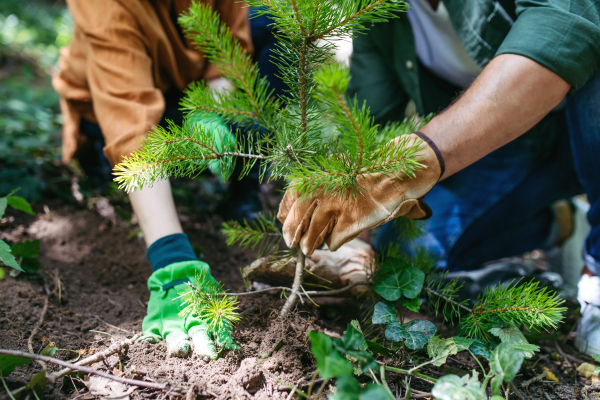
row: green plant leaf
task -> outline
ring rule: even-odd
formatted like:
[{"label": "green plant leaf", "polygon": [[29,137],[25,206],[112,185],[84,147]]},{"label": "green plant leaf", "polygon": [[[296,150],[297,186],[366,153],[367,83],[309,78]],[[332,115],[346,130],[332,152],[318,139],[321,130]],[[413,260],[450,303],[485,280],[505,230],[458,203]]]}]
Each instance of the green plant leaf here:
[{"label": "green plant leaf", "polygon": [[419,295],[423,286],[425,275],[422,270],[412,267],[408,267],[396,272],[387,278],[379,281],[373,287],[374,291],[380,295],[385,299],[389,301],[396,301],[403,295],[408,298],[412,299]]},{"label": "green plant leaf", "polygon": [[497,328],[493,328],[488,331],[501,339],[501,343],[511,344],[527,358],[531,358],[539,350],[539,346],[535,345],[529,343],[523,334],[518,327],[512,325],[507,327]]},{"label": "green plant leaf", "polygon": [[402,276],[401,283],[400,287],[404,296],[410,299],[417,297],[420,293],[423,287],[425,276],[424,272],[414,267],[411,267],[406,270]]},{"label": "green plant leaf", "polygon": [[374,354],[378,354],[382,355],[386,357],[394,357],[394,352],[390,349],[378,343],[371,341],[366,340],[366,344],[368,345],[368,350],[372,352]]},{"label": "green plant leaf", "polygon": [[482,340],[477,338],[478,339],[474,339],[473,343],[469,348],[470,351],[476,356],[480,356],[486,359],[487,360],[489,360],[491,356],[491,352],[489,346],[485,344],[486,343]]},{"label": "green plant leaf", "polygon": [[22,211],[26,213],[31,215],[35,215],[30,205],[24,198],[17,196],[11,196],[6,198],[7,202],[8,205],[17,210]]},{"label": "green plant leaf", "polygon": [[401,305],[406,307],[410,310],[418,313],[420,310],[421,303],[421,299],[418,297],[416,297],[410,300],[405,298],[400,299],[400,303]]},{"label": "green plant leaf", "polygon": [[490,361],[490,369],[496,374],[505,382],[511,382],[515,376],[522,364],[524,359],[523,353],[515,349],[513,345],[506,343],[501,343],[493,352]]},{"label": "green plant leaf", "polygon": [[349,350],[355,350],[361,347],[365,342],[364,335],[352,326],[352,324],[348,324],[347,329],[344,333],[341,340],[344,346],[344,349]]},{"label": "green plant leaf", "polygon": [[43,266],[37,257],[33,258],[23,258],[21,262],[21,266],[25,272],[29,274],[33,274],[43,267]]},{"label": "green plant leaf", "polygon": [[4,377],[8,376],[16,367],[21,366],[27,364],[33,360],[27,358],[9,355],[0,355],[0,374]]},{"label": "green plant leaf", "polygon": [[364,388],[359,395],[359,400],[390,400],[389,396],[385,389],[380,385],[375,384],[371,383]]},{"label": "green plant leaf", "polygon": [[339,377],[336,382],[336,392],[328,397],[329,400],[359,400],[360,385],[356,379],[350,374],[346,374]]},{"label": "green plant leaf", "polygon": [[57,350],[57,347],[56,347],[54,342],[50,342],[40,353],[40,355],[49,357],[53,357]]},{"label": "green plant leaf", "polygon": [[456,375],[446,375],[437,379],[437,381],[433,387],[432,392],[433,396],[438,400],[485,400],[487,397],[484,391],[481,387],[477,379],[470,378],[468,374],[461,378]]},{"label": "green plant leaf", "polygon": [[42,397],[44,390],[46,386],[46,370],[42,370],[42,371],[33,376],[33,378],[29,381],[27,385],[12,392],[13,397],[17,400],[22,398],[32,391],[34,391],[38,398]]},{"label": "green plant leaf", "polygon": [[427,351],[429,356],[433,359],[438,359],[434,362],[432,364],[436,366],[440,366],[444,364],[447,360],[447,356],[457,354],[458,348],[456,342],[451,338],[447,339],[443,339],[439,337],[435,336],[430,339],[427,345]]},{"label": "green plant leaf", "polygon": [[331,338],[325,334],[312,331],[308,334],[311,341],[311,349],[321,376],[325,380],[335,377],[339,377],[345,374],[352,374],[353,370],[351,363],[340,355],[333,347]]},{"label": "green plant leaf", "polygon": [[402,325],[396,322],[389,324],[386,328],[385,335],[388,340],[399,342],[403,340],[406,346],[411,349],[414,350],[423,348],[428,341],[434,336],[437,331],[437,329],[434,324],[429,321],[423,320],[413,320],[406,324]]},{"label": "green plant leaf", "polygon": [[23,272],[25,271],[20,267],[11,251],[10,247],[7,243],[0,239],[0,262],[4,263],[5,265],[20,271]]},{"label": "green plant leaf", "polygon": [[398,272],[403,271],[411,266],[406,259],[399,258],[393,257],[387,257],[382,264],[379,271],[378,279],[377,281],[379,282],[384,280]]},{"label": "green plant leaf", "polygon": [[11,250],[14,256],[19,257],[35,257],[39,254],[40,248],[40,240],[32,240],[30,241],[26,241],[16,244],[11,247]]},{"label": "green plant leaf", "polygon": [[592,354],[591,356],[596,362],[600,362],[600,355],[598,355]]},{"label": "green plant leaf", "polygon": [[490,388],[491,386],[492,395],[499,395],[502,383],[502,377],[500,376],[495,376],[491,381]]},{"label": "green plant leaf", "polygon": [[1,197],[0,200],[0,219],[2,218],[6,210],[7,206],[7,201],[6,197]]},{"label": "green plant leaf", "polygon": [[383,302],[379,302],[374,306],[374,310],[372,318],[372,324],[386,324],[397,321],[396,310]]},{"label": "green plant leaf", "polygon": [[456,344],[458,352],[466,350],[470,348],[470,346],[476,341],[473,339],[456,336],[452,338]]}]

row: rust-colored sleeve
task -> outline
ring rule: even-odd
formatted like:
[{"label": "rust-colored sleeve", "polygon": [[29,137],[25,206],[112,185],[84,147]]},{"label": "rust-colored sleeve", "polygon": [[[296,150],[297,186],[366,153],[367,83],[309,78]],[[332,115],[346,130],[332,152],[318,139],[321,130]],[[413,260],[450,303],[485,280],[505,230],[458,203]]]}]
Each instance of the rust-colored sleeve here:
[{"label": "rust-colored sleeve", "polygon": [[[221,19],[228,27],[234,38],[237,38],[247,52],[252,53],[253,49],[248,15],[249,9],[245,2],[239,2],[239,0],[221,0],[216,2],[217,11],[221,14]],[[204,80],[211,80],[222,76],[212,64],[209,64],[204,75]]]},{"label": "rust-colored sleeve", "polygon": [[152,70],[152,60],[148,53],[147,39],[141,33],[135,19],[123,5],[114,0],[68,0],[68,5],[76,25],[82,30],[87,48],[87,78],[94,108],[94,113],[103,133],[106,145],[104,152],[113,166],[139,147],[139,143],[150,130],[159,123],[165,108],[164,98],[160,90],[154,86]]}]

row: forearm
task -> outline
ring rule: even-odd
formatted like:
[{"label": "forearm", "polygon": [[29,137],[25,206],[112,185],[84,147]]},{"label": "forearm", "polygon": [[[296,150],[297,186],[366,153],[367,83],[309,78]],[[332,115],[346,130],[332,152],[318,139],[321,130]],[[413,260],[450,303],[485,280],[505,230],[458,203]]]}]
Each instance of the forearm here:
[{"label": "forearm", "polygon": [[421,131],[431,138],[440,150],[444,159],[446,168],[443,179],[457,172],[528,131],[559,103],[570,89],[570,85],[553,72],[530,59],[519,55],[505,54],[493,59],[467,91],[448,109],[430,121]]},{"label": "forearm", "polygon": [[176,211],[169,180],[156,182],[151,188],[146,188],[129,193],[129,197],[134,211],[139,222],[140,228],[144,235],[144,239],[148,247],[157,240],[165,236],[177,233],[183,233],[182,228]]}]

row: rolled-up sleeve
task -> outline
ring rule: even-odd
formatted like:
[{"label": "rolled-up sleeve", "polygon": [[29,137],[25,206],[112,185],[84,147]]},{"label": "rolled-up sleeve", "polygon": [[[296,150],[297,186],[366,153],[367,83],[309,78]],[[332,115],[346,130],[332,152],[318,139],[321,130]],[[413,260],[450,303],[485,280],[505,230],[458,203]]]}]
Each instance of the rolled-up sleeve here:
[{"label": "rolled-up sleeve", "polygon": [[518,54],[529,58],[553,71],[572,86],[572,92],[582,87],[591,76],[600,70],[600,2],[589,0],[566,1],[562,0],[541,0],[533,1],[516,1],[518,17],[496,54]]},{"label": "rolled-up sleeve", "polygon": [[70,0],[68,4],[76,24],[82,31],[85,36],[87,59],[86,73],[95,115],[103,133],[106,145],[104,151],[111,164],[115,165],[132,152],[139,148],[139,143],[150,130],[159,123],[165,108],[164,98],[160,90],[155,87],[152,72],[152,60],[148,52],[147,39],[143,36],[135,19],[130,12],[115,0]]}]

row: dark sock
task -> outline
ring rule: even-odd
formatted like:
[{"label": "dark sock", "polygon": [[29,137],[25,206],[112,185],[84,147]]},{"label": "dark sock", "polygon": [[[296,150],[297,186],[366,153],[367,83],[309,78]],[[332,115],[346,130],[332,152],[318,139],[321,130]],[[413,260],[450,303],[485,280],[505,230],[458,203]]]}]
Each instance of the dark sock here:
[{"label": "dark sock", "polygon": [[178,233],[163,237],[155,241],[147,250],[147,257],[151,264],[153,272],[174,263],[186,261],[196,261],[197,259],[196,255],[192,247],[186,234],[182,233]]}]

